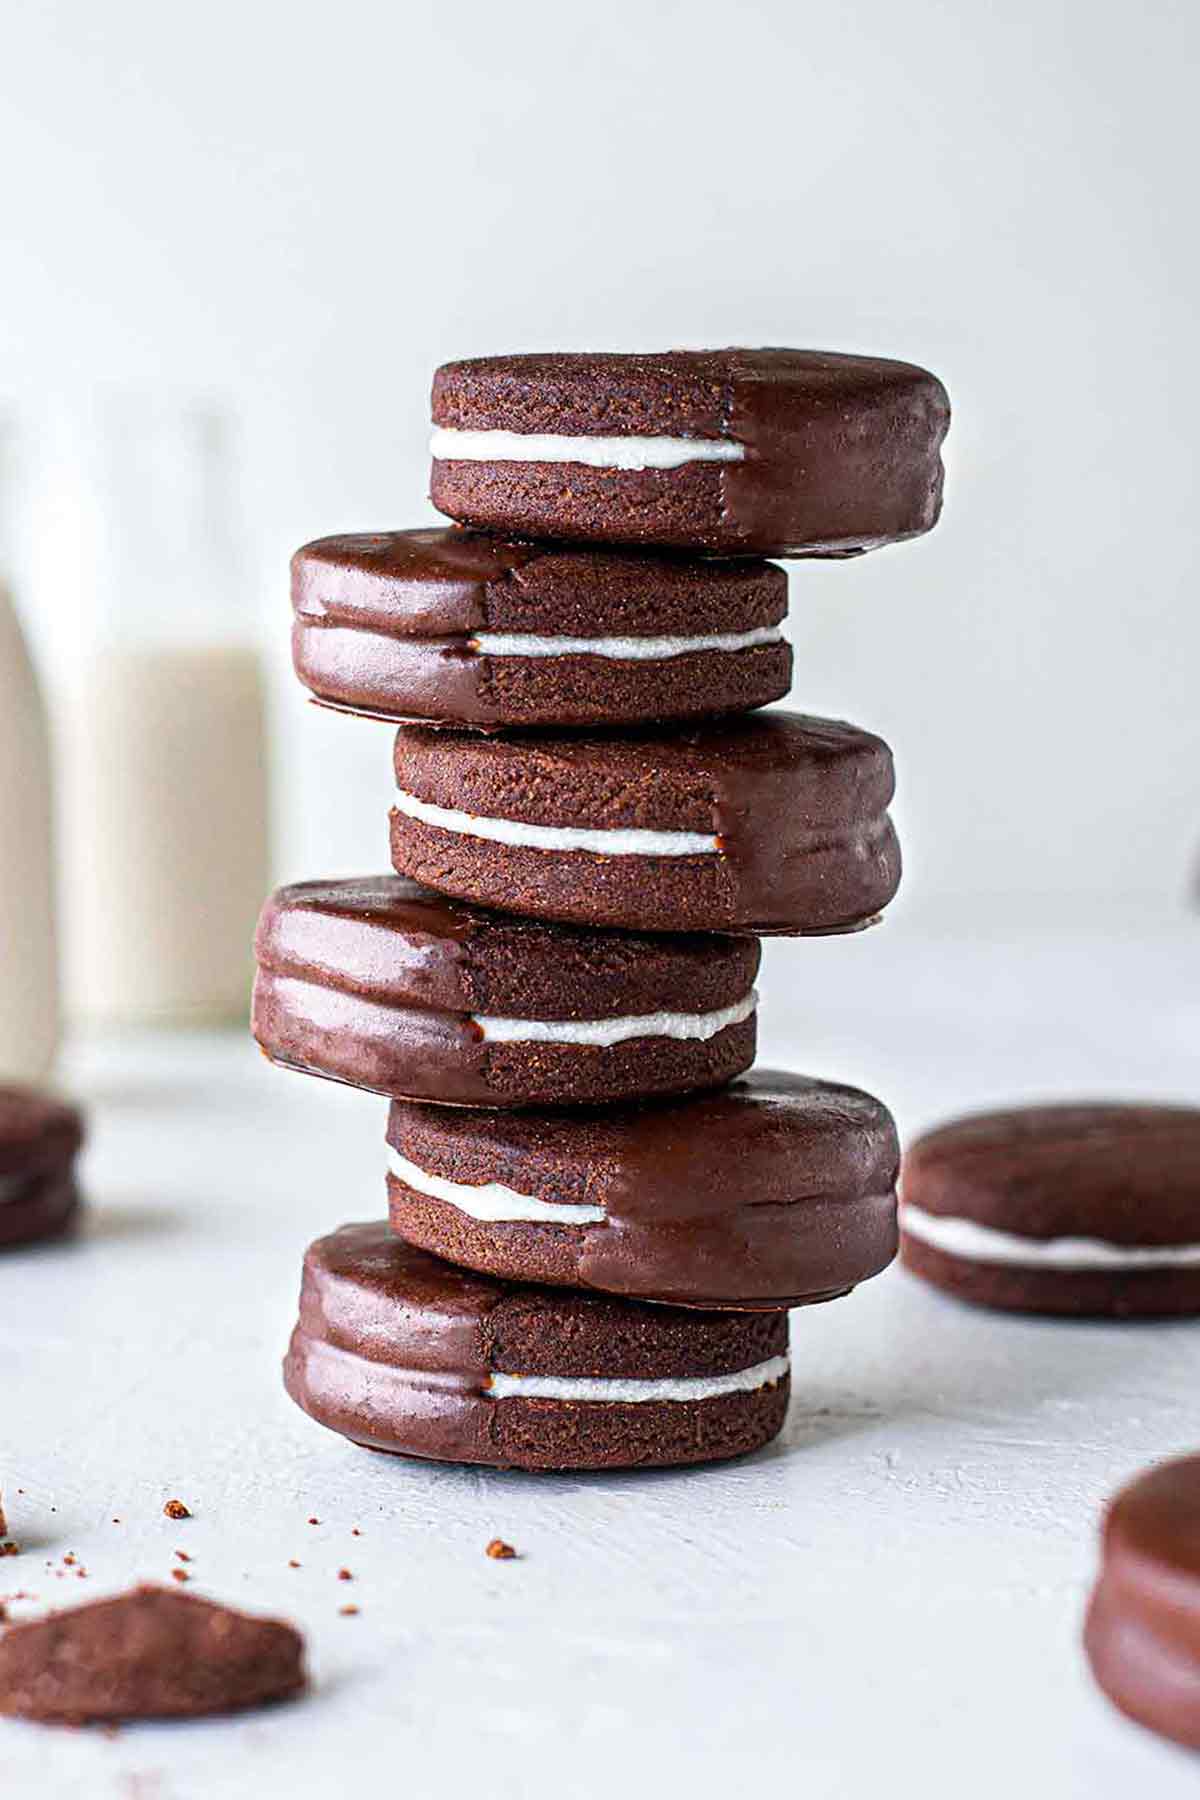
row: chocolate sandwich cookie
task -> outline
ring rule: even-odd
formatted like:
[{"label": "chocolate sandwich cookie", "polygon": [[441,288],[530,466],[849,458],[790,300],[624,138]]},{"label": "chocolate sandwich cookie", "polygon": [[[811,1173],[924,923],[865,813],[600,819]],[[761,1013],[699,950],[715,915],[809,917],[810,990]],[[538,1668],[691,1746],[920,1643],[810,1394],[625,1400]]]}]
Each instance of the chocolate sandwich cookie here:
[{"label": "chocolate sandwich cookie", "polygon": [[635,1301],[497,1281],[444,1263],[395,1236],[383,1222],[347,1226],[313,1244],[306,1254],[298,1320],[285,1362],[285,1383],[292,1399],[316,1420],[367,1448],[439,1460],[549,1470],[617,1468],[694,1463],[726,1458],[757,1448],[775,1435],[783,1423],[789,1392],[787,1313],[702,1312],[642,1305]]},{"label": "chocolate sandwich cookie", "polygon": [[1009,1310],[1080,1316],[1139,1317],[1200,1313],[1200,1112],[1186,1107],[1111,1104],[1056,1104],[997,1112],[956,1121],[918,1140],[905,1154],[901,1188],[902,1261],[916,1273],[964,1300]]},{"label": "chocolate sandwich cookie", "polygon": [[544,354],[489,357],[445,364],[434,377],[431,498],[440,511],[467,524],[521,536],[577,541],[657,545],[735,555],[847,556],[928,531],[940,512],[943,476],[940,449],[950,417],[942,383],[920,367],[887,359],[794,349],[728,349],[650,354]]},{"label": "chocolate sandwich cookie", "polygon": [[1200,1455],[1192,1455],[1147,1471],[1122,1490],[1110,1506],[1104,1526],[1101,1571],[1091,1599],[1084,1632],[1085,1649],[1095,1678],[1112,1703],[1136,1722],[1188,1748],[1200,1750]]},{"label": "chocolate sandwich cookie", "polygon": [[514,1106],[587,1104],[715,1086],[750,1067],[755,1051],[758,944],[752,937],[646,936],[558,928],[457,905],[393,875],[354,880],[305,883],[282,889],[268,901],[259,923],[252,1028],[261,1048],[277,1063],[392,1096],[466,1106]]},{"label": "chocolate sandwich cookie", "polygon": [[409,1103],[393,1103],[388,1128],[388,1193],[392,1225],[404,1238],[443,1258],[508,1279],[564,1284],[685,1306],[775,1309],[831,1299],[888,1266],[896,1251],[895,1187],[900,1153],[894,1123],[883,1104],[857,1089],[776,1071],[757,1070],[718,1092],[681,1101],[649,1102],[599,1112],[467,1113]]},{"label": "chocolate sandwich cookie", "polygon": [[39,1091],[21,1087],[0,1087],[0,1248],[24,1244],[59,1235],[73,1226],[80,1205],[75,1175],[75,1160],[84,1138],[81,1114],[73,1107]]},{"label": "chocolate sandwich cookie", "polygon": [[575,735],[516,734],[498,739],[450,735],[412,726],[400,728],[394,749],[397,790],[392,818],[392,860],[397,869],[443,892],[531,917],[652,931],[838,932],[867,924],[891,900],[900,879],[900,851],[887,810],[895,786],[891,754],[884,741],[851,725],[778,712],[666,732]]},{"label": "chocolate sandwich cookie", "polygon": [[235,1711],[292,1696],[305,1685],[301,1634],[282,1621],[252,1616],[175,1591],[146,1584],[127,1593],[12,1626],[0,1636],[0,1713],[66,1725],[129,1720],[190,1717]]},{"label": "chocolate sandwich cookie", "polygon": [[569,550],[512,542],[451,528],[325,538],[302,548],[292,560],[293,654],[296,673],[321,701],[353,712],[468,727],[617,725],[749,710],[784,696],[791,682],[791,652],[782,635],[788,580],[780,568],[758,560],[718,562],[661,555]]}]

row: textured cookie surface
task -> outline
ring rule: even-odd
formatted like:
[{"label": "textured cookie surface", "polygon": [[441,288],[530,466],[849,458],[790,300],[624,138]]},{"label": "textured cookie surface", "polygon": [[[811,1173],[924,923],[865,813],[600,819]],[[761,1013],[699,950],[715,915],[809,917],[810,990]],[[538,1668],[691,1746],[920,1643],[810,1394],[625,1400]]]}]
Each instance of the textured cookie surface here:
[{"label": "textured cookie surface", "polygon": [[325,538],[302,548],[292,561],[293,655],[298,677],[325,703],[376,716],[491,729],[515,725],[585,726],[676,719],[747,710],[783,697],[791,679],[791,652],[782,635],[787,577],[777,566],[753,559],[722,562],[677,556],[555,549],[451,528]]},{"label": "textured cookie surface", "polygon": [[671,546],[723,554],[846,556],[928,531],[939,515],[943,476],[940,449],[950,418],[942,384],[924,369],[888,359],[793,349],[730,349],[639,354],[544,354],[489,357],[447,364],[434,375],[431,497],[440,511],[469,524],[529,537]]},{"label": "textured cookie surface", "polygon": [[507,1283],[451,1266],[402,1241],[384,1223],[347,1226],[311,1245],[306,1255],[298,1321],[285,1362],[285,1385],[297,1404],[330,1429],[374,1449],[441,1460],[541,1469],[595,1469],[703,1462],[737,1455],[767,1442],[782,1426],[789,1390],[786,1312],[712,1312],[642,1305],[630,1300]]},{"label": "textured cookie surface", "polygon": [[1022,1108],[961,1119],[919,1139],[904,1156],[901,1216],[903,1261],[918,1274],[965,1299],[1012,1310],[1119,1317],[1200,1312],[1200,1111],[1186,1107],[1097,1103]]},{"label": "textured cookie surface", "polygon": [[303,1642],[297,1630],[280,1621],[254,1617],[174,1591],[146,1585],[125,1594],[13,1626],[0,1635],[0,1712],[61,1724],[196,1716],[236,1710],[288,1697],[304,1687]]},{"label": "textured cookie surface", "polygon": [[900,877],[899,848],[887,809],[895,788],[891,752],[881,739],[852,725],[776,711],[663,733],[519,734],[503,738],[453,737],[419,727],[401,727],[395,749],[397,792],[392,818],[392,858],[397,869],[449,894],[535,917],[633,929],[784,933],[843,931],[868,923],[893,896]]},{"label": "textured cookie surface", "polygon": [[1116,1495],[1105,1522],[1101,1569],[1085,1625],[1085,1647],[1095,1678],[1111,1700],[1125,1713],[1150,1729],[1189,1748],[1200,1750],[1200,1456],[1190,1456],[1147,1471]]},{"label": "textured cookie surface", "polygon": [[894,1123],[883,1104],[854,1088],[758,1069],[722,1090],[683,1101],[652,1102],[595,1112],[473,1113],[395,1102],[390,1114],[388,1191],[392,1223],[402,1236],[441,1257],[506,1278],[578,1286],[685,1306],[772,1308],[831,1298],[885,1268],[896,1250],[894,1189],[899,1158]]},{"label": "textured cookie surface", "polygon": [[681,935],[666,937],[560,928],[459,905],[392,875],[285,887],[268,902],[259,924],[252,1028],[261,1047],[275,1062],[386,1094],[468,1106],[578,1105],[715,1086],[746,1069],[753,1060],[756,1028],[754,986],[760,949],[753,937]]},{"label": "textured cookie surface", "polygon": [[0,1087],[0,1249],[58,1236],[73,1225],[79,1205],[74,1169],[75,1160],[83,1140],[83,1120],[78,1110],[48,1094],[24,1087]]}]

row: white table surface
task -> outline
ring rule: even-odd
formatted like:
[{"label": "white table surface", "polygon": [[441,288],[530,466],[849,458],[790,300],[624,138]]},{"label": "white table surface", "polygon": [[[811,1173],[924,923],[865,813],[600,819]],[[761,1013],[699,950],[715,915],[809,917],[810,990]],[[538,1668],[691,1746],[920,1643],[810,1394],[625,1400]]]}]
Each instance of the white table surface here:
[{"label": "white table surface", "polygon": [[[0,1563],[0,1593],[33,1592],[14,1617],[168,1574],[176,1546],[192,1555],[193,1591],[294,1618],[307,1631],[314,1687],[302,1703],[233,1720],[128,1728],[113,1736],[0,1723],[0,1791],[6,1800],[338,1795],[363,1778],[386,1796],[609,1794],[728,1794],[752,1774],[783,1779],[797,1796],[1041,1797],[1195,1796],[1200,1763],[1126,1724],[1091,1688],[1078,1645],[1102,1499],[1140,1465],[1200,1443],[1200,1323],[1110,1327],[1022,1321],[966,1310],[894,1270],[844,1301],[794,1316],[794,1403],[783,1439],[759,1456],[712,1470],[605,1477],[535,1476],[423,1465],[358,1452],[290,1407],[277,1376],[305,1242],[325,1228],[381,1212],[383,1103],[264,1065],[244,1038],[160,1036],[77,1046],[64,1073],[91,1108],[90,1225],[79,1243],[7,1256],[0,1265],[0,1482],[22,1556]],[[767,948],[762,1058],[862,1082],[886,1096],[908,1132],[967,1106],[1079,1093],[1195,1098],[1200,1091],[1200,921],[1158,931],[935,941],[898,921],[857,940]],[[483,1547],[497,1533],[519,1547],[520,1561],[490,1562]],[[195,1513],[181,1525],[162,1517],[163,1500],[178,1494]],[[52,1573],[72,1551],[90,1574]]]}]

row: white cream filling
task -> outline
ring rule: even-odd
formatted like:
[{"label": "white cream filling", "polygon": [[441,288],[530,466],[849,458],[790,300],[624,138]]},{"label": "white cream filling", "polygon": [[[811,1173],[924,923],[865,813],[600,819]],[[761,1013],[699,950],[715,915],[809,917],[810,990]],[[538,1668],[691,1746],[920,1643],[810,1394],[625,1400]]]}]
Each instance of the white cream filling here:
[{"label": "white cream filling", "polygon": [[591,1205],[566,1205],[545,1201],[510,1188],[500,1183],[462,1184],[424,1170],[389,1145],[388,1164],[391,1174],[416,1191],[446,1202],[474,1219],[489,1222],[521,1221],[578,1225],[604,1222],[606,1215],[603,1208]]},{"label": "white cream filling", "polygon": [[689,831],[664,831],[630,828],[593,828],[546,826],[522,821],[477,815],[436,805],[398,788],[394,798],[398,810],[430,826],[517,847],[565,851],[585,850],[604,855],[679,856],[720,853],[717,836]]},{"label": "white cream filling", "polygon": [[563,1043],[607,1047],[633,1039],[653,1037],[706,1042],[726,1028],[744,1021],[754,1013],[759,995],[752,989],[743,999],[721,1010],[699,1013],[662,1011],[647,1015],[627,1015],[603,1019],[547,1021],[472,1015],[486,1041]]},{"label": "white cream filling", "polygon": [[465,430],[434,425],[429,448],[433,459],[446,460],[569,463],[628,471],[652,469],[671,470],[693,462],[732,462],[745,460],[746,445],[731,439],[692,438],[661,435],[613,437],[512,432],[504,430]]},{"label": "white cream filling", "polygon": [[664,660],[699,652],[735,652],[783,641],[782,627],[770,625],[733,633],[698,634],[690,636],[631,637],[625,636],[595,637],[546,636],[531,634],[478,633],[469,640],[472,648],[482,654],[501,657],[554,657],[572,655],[589,655],[616,661],[647,661]]},{"label": "white cream filling", "polygon": [[753,1392],[783,1379],[791,1368],[788,1356],[777,1356],[748,1368],[725,1375],[652,1379],[569,1377],[492,1373],[486,1392],[493,1399],[512,1397],[617,1403],[633,1403],[657,1401],[700,1401],[737,1393]]},{"label": "white cream filling", "polygon": [[931,1214],[908,1203],[900,1208],[900,1225],[908,1235],[944,1253],[986,1263],[1079,1270],[1095,1268],[1123,1269],[1200,1266],[1200,1244],[1161,1246],[1120,1245],[1094,1238],[1066,1236],[1048,1239],[1037,1239],[992,1228],[964,1218]]}]

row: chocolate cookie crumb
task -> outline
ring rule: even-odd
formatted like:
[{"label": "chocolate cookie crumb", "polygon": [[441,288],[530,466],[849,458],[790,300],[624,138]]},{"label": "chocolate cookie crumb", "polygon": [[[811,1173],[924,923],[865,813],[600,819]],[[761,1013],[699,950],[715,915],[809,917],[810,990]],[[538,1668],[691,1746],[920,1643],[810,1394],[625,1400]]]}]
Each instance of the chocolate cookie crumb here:
[{"label": "chocolate cookie crumb", "polygon": [[339,1616],[357,1616],[360,1610],[358,1606],[353,1604],[348,1604],[339,1608]]},{"label": "chocolate cookie crumb", "polygon": [[293,1559],[289,1559],[288,1564],[289,1568],[297,1569],[301,1567],[300,1561]]},{"label": "chocolate cookie crumb", "polygon": [[278,1620],[258,1618],[157,1586],[143,1586],[124,1594],[11,1627],[0,1640],[0,1712],[62,1724],[106,1723],[125,1719],[183,1717],[236,1710],[292,1695],[304,1686],[303,1641],[296,1629]]},{"label": "chocolate cookie crumb", "polygon": [[185,1583],[189,1581],[190,1577],[186,1570],[179,1568],[172,1568],[170,1572],[171,1578],[180,1583]]},{"label": "chocolate cookie crumb", "polygon": [[340,1581],[349,1581],[353,1579],[352,1572],[347,1568],[343,1567],[338,1570],[337,1577]]},{"label": "chocolate cookie crumb", "polygon": [[500,1560],[516,1559],[518,1554],[514,1547],[497,1537],[492,1539],[486,1546],[485,1553],[489,1558]]},{"label": "chocolate cookie crumb", "polygon": [[319,1525],[320,1521],[316,1516],[310,1516],[307,1521],[311,1525]]},{"label": "chocolate cookie crumb", "polygon": [[178,1560],[184,1563],[190,1562],[192,1558],[188,1553],[180,1549],[176,1549],[174,1554]]},{"label": "chocolate cookie crumb", "polygon": [[191,1512],[187,1505],[177,1498],[167,1500],[163,1508],[164,1515],[174,1520],[181,1520],[192,1517]]}]

